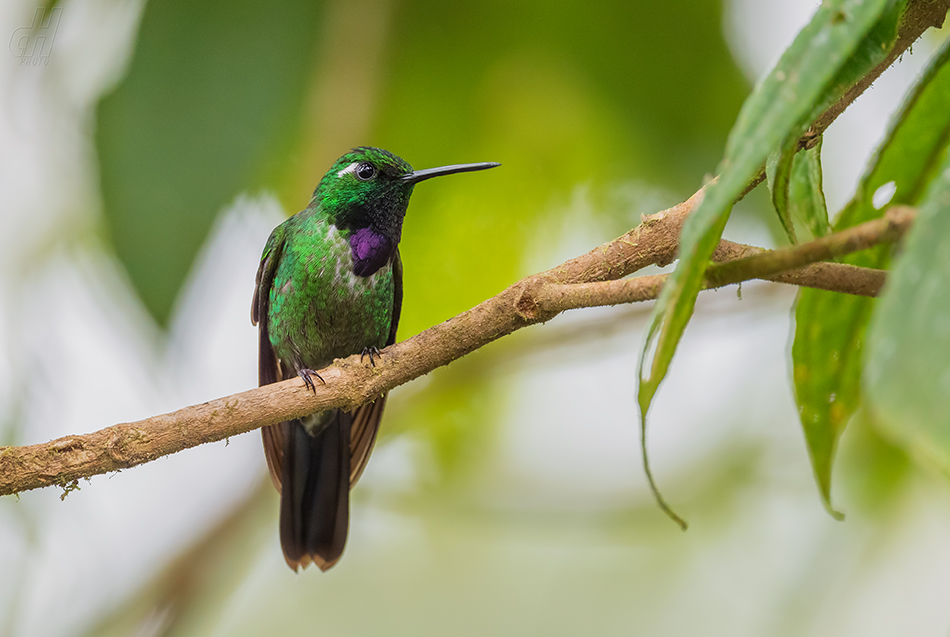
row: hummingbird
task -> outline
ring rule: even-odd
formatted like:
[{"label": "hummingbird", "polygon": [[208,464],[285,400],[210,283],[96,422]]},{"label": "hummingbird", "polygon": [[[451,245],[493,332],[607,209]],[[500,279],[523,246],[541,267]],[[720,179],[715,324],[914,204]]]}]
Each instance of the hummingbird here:
[{"label": "hummingbird", "polygon": [[[324,382],[316,371],[338,359],[357,354],[374,366],[382,348],[394,344],[403,300],[402,267],[398,247],[409,200],[416,184],[433,177],[496,167],[499,163],[485,162],[415,170],[404,160],[388,151],[372,147],[357,147],[340,157],[319,182],[307,207],[275,228],[265,244],[256,280],[250,318],[259,331],[259,385],[264,385],[299,376],[308,388],[315,391],[315,382]],[[348,531],[349,493],[364,470],[375,442],[387,395],[349,411],[330,409],[307,417],[262,428],[263,447],[271,479],[280,494],[279,536],[285,560],[292,570],[314,563],[325,572],[342,556]]]}]

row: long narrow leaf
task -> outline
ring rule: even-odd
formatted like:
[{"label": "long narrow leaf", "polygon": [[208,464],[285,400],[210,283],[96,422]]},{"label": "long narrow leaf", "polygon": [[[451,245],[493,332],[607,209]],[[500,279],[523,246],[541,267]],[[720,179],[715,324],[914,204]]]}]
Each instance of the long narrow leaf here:
[{"label": "long narrow leaf", "polygon": [[822,141],[820,137],[817,144],[796,154],[792,163],[789,185],[789,197],[788,204],[790,217],[807,228],[813,237],[817,238],[829,234],[831,230],[823,188],[823,180],[821,164],[821,151]]},{"label": "long narrow leaf", "polygon": [[776,212],[789,240],[793,245],[798,243],[789,207],[790,185],[793,163],[798,151],[798,136],[794,135],[784,143],[781,149],[769,157],[766,164],[766,172],[773,205]]}]

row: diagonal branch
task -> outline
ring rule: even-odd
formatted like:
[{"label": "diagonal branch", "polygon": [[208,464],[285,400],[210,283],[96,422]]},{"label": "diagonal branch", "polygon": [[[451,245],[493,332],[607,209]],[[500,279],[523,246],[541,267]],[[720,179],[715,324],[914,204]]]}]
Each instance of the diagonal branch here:
[{"label": "diagonal branch", "polygon": [[[548,271],[528,277],[469,310],[383,351],[382,360],[374,367],[361,363],[357,355],[336,362],[319,373],[327,381],[310,392],[299,379],[287,380],[132,423],[118,424],[87,435],[67,436],[44,444],[0,448],[0,496],[55,484],[67,488],[78,479],[134,466],[187,448],[237,435],[264,426],[331,408],[351,409],[473,351],[518,329],[549,320],[566,309],[655,299],[663,276],[617,280],[650,264],[667,265],[674,257],[685,216],[701,201],[702,189],[684,203],[644,219],[640,225],[619,238]],[[762,277],[856,293],[875,293],[884,277],[882,272],[817,261],[898,238],[913,220],[913,210],[894,207],[886,217],[797,247],[771,251],[722,241],[716,255],[724,262],[709,269],[709,288]]]}]

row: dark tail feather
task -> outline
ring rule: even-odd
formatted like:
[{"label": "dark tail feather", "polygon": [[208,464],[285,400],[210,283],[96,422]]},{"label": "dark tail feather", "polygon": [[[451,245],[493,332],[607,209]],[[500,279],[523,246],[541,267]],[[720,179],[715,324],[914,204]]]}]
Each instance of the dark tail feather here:
[{"label": "dark tail feather", "polygon": [[338,409],[329,424],[315,437],[310,436],[299,421],[291,422],[285,437],[281,481],[280,538],[286,561],[291,568],[306,567],[312,560],[323,571],[333,566],[342,555],[347,537],[350,470],[350,433],[352,416]]}]

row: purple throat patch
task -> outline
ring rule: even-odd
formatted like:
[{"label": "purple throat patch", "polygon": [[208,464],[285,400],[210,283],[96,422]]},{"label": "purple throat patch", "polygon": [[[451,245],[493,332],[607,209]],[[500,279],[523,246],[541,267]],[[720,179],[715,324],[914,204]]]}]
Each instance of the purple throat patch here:
[{"label": "purple throat patch", "polygon": [[354,273],[358,276],[366,277],[371,275],[381,268],[389,260],[393,249],[389,240],[384,236],[374,231],[370,228],[363,228],[352,234],[349,239],[354,266]]}]

